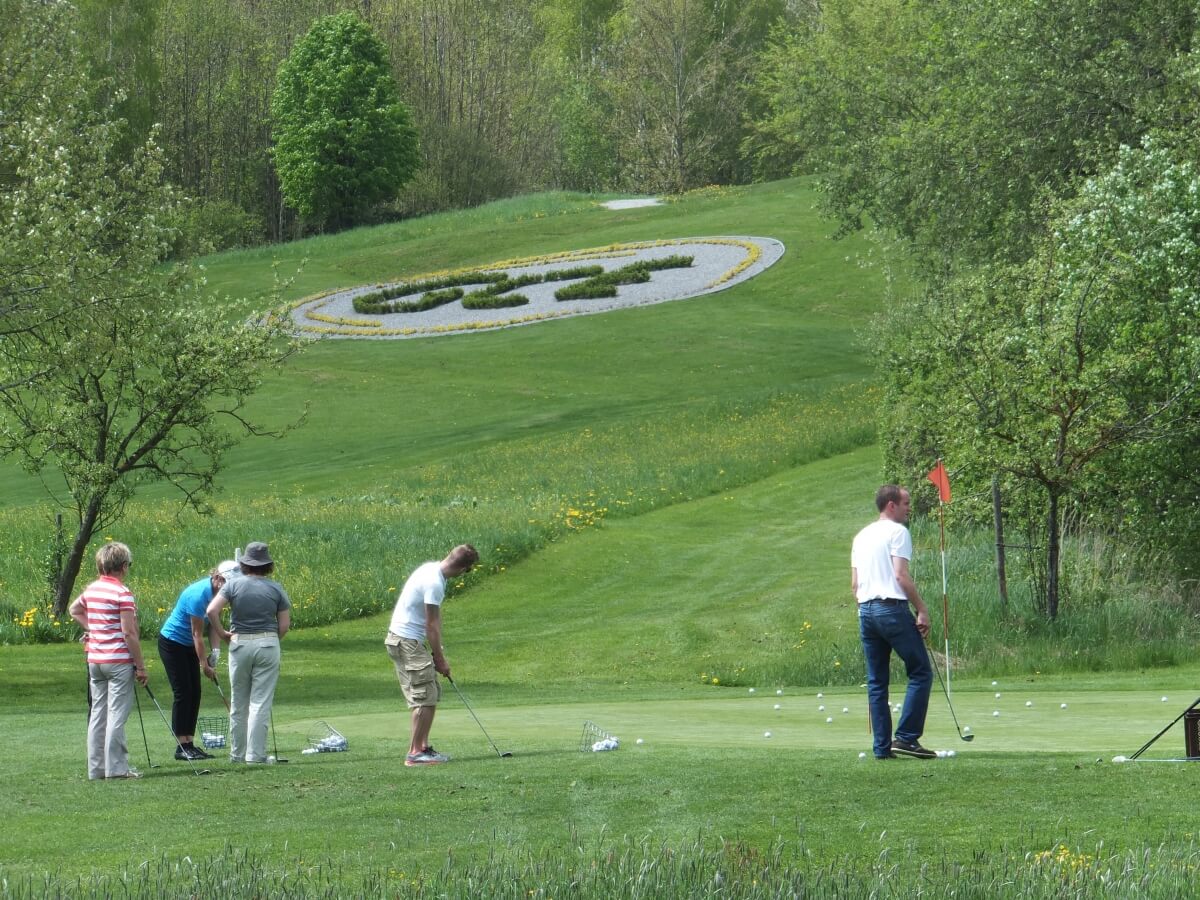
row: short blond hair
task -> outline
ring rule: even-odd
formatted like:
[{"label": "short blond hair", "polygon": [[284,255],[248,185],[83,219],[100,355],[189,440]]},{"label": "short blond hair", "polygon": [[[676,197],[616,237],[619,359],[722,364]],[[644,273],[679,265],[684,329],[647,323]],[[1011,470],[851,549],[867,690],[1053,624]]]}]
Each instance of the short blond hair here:
[{"label": "short blond hair", "polygon": [[117,573],[132,561],[131,552],[128,546],[122,543],[113,541],[105,544],[98,550],[95,557],[97,570],[100,575],[111,575]]},{"label": "short blond hair", "polygon": [[451,550],[448,556],[449,563],[455,567],[464,569],[473,566],[478,563],[480,557],[478,551],[471,544],[463,544],[457,546]]}]

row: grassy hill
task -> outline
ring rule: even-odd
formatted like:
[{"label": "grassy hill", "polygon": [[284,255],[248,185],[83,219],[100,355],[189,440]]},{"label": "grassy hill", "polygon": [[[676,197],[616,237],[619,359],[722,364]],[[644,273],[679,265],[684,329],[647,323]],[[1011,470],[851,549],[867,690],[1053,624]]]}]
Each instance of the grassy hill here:
[{"label": "grassy hill", "polygon": [[[230,457],[215,518],[176,517],[167,494],[151,490],[112,535],[131,544],[143,619],[151,629],[185,583],[250,539],[270,540],[301,629],[287,637],[275,715],[282,766],[238,773],[217,761],[203,780],[170,759],[170,735],[145,695],[128,732],[133,758],[148,777],[126,785],[90,785],[83,776],[84,672],[76,645],[4,645],[0,651],[0,754],[11,789],[0,793],[6,851],[0,859],[0,895],[259,896],[771,896],[789,891],[814,896],[996,896],[1017,885],[1025,896],[1170,895],[1188,886],[1200,851],[1185,803],[1192,768],[1097,764],[1139,746],[1187,702],[1197,667],[1088,673],[1053,634],[1016,634],[1010,653],[993,608],[976,607],[970,636],[987,635],[955,679],[955,707],[980,740],[960,745],[940,694],[933,698],[927,744],[960,749],[954,760],[876,764],[857,755],[869,748],[847,568],[850,535],[871,516],[880,458],[874,444],[872,354],[855,335],[882,300],[883,272],[860,266],[864,243],[829,241],[804,180],[741,189],[702,191],[664,206],[612,213],[579,196],[544,195],[274,249],[285,273],[307,259],[288,297],[463,265],[629,240],[723,234],[756,234],[784,241],[784,259],[756,279],[708,297],[494,332],[400,341],[317,343],[270,381],[254,402],[259,415],[286,423],[308,405],[308,422],[281,442],[246,442]],[[485,570],[455,586],[445,615],[448,658],[492,737],[515,757],[501,761],[450,690],[433,734],[454,763],[428,772],[403,769],[407,721],[382,643],[386,614],[407,571],[463,539],[484,551]],[[1,639],[27,639],[18,619],[38,598],[50,513],[35,483],[7,470],[0,477]],[[253,251],[206,260],[209,282],[246,298],[242,313],[261,312],[269,302],[271,252]],[[350,738],[350,753],[301,755],[308,737],[328,721]],[[928,525],[917,523],[917,578],[936,595],[936,556]],[[622,737],[618,753],[578,752],[585,719]],[[953,561],[955,579],[987,584],[986,548]],[[150,682],[161,703],[170,695],[156,660]],[[204,716],[222,711],[216,695],[206,691]],[[39,612],[38,629],[62,636]]]}]

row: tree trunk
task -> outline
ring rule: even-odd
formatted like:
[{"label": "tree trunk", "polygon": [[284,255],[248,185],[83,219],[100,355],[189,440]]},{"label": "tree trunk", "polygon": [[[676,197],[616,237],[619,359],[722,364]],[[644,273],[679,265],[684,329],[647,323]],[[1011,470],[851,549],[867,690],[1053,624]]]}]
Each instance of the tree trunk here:
[{"label": "tree trunk", "polygon": [[92,537],[102,508],[102,500],[94,497],[89,503],[81,519],[69,554],[61,570],[56,576],[55,585],[54,610],[56,616],[63,618],[67,615],[67,608],[70,602],[74,587],[82,565],[83,556]]},{"label": "tree trunk", "polygon": [[1059,596],[1060,544],[1061,540],[1059,522],[1059,497],[1056,491],[1051,491],[1049,496],[1047,530],[1047,560],[1046,607],[1047,615],[1050,620],[1055,620],[1058,612]]},{"label": "tree trunk", "polygon": [[1004,542],[1002,510],[1001,493],[998,476],[992,476],[992,492],[996,555],[996,563],[999,593],[1002,606],[1007,607],[1008,599],[1006,573],[1006,552]]}]

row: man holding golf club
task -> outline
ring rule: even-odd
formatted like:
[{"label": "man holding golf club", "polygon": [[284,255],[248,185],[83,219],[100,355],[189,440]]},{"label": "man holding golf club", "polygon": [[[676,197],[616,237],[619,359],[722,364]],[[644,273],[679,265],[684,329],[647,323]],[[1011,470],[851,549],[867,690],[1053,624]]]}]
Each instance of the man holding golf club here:
[{"label": "man holding golf club", "polygon": [[[936,757],[936,753],[921,746],[919,739],[923,732],[928,709],[933,673],[924,641],[930,630],[929,612],[908,569],[913,550],[911,536],[906,526],[910,509],[910,492],[890,483],[879,488],[875,497],[879,518],[859,532],[852,543],[851,585],[857,602],[861,638],[866,664],[869,709],[873,734],[873,749],[876,759],[888,759],[901,755],[924,759]],[[890,659],[893,650],[905,662],[908,679],[907,693],[894,739],[889,701]]]},{"label": "man holding golf club", "polygon": [[452,549],[443,560],[423,563],[409,576],[395,605],[385,643],[411,714],[411,740],[404,764],[411,767],[444,763],[449,757],[437,752],[429,743],[429,736],[441,693],[437,673],[450,679],[451,671],[441,645],[441,607],[445,594],[446,580],[466,573],[479,561],[479,554],[470,544],[463,544]]},{"label": "man holding golf club", "polygon": [[[201,700],[201,675],[215,680],[214,664],[221,654],[219,632],[206,618],[208,604],[225,584],[228,577],[239,569],[236,561],[226,560],[204,577],[187,586],[181,593],[174,608],[163,624],[158,640],[158,651],[174,695],[171,726],[176,738],[175,759],[180,760],[198,760],[211,758],[210,754],[193,744]],[[210,653],[205,650],[204,631],[208,624]]]},{"label": "man holding golf club", "polygon": [[131,553],[127,546],[118,542],[109,542],[99,549],[95,557],[98,575],[70,605],[69,612],[84,630],[91,696],[88,736],[88,776],[89,780],[140,778],[140,774],[130,768],[124,727],[136,700],[134,682],[146,686],[148,678],[140,642],[135,599],[124,583],[131,565]]}]

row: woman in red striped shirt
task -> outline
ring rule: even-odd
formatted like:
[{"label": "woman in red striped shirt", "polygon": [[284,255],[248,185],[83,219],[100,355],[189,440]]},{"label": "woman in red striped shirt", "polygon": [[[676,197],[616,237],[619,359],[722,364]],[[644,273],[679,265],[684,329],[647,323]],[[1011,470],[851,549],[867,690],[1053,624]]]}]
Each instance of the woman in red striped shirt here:
[{"label": "woman in red striped shirt", "polygon": [[70,614],[84,628],[92,701],[88,732],[88,777],[93,780],[141,777],[129,766],[124,727],[134,705],[134,681],[144,686],[147,682],[147,674],[140,644],[136,603],[125,583],[131,564],[131,553],[127,546],[116,541],[102,546],[95,556],[99,578],[88,585],[69,607]]}]

